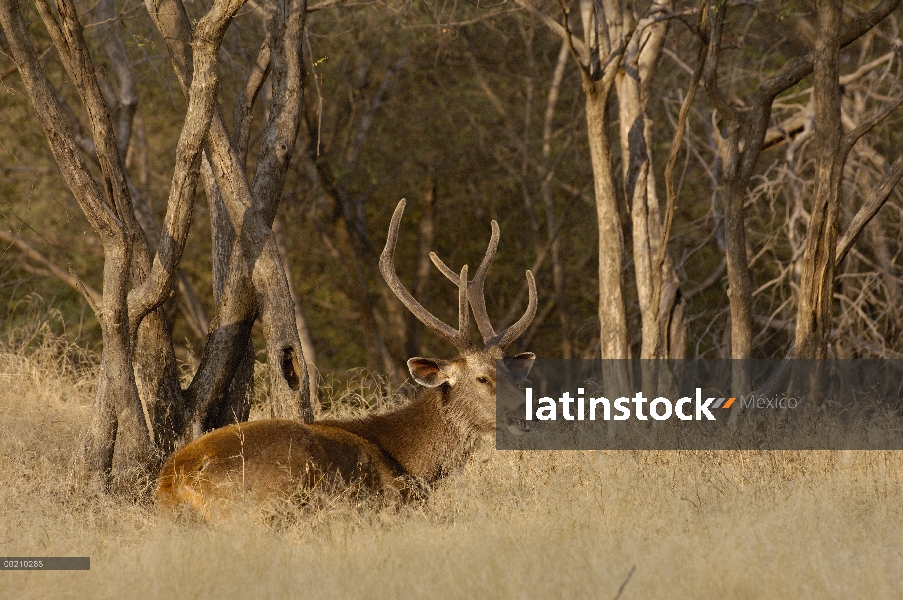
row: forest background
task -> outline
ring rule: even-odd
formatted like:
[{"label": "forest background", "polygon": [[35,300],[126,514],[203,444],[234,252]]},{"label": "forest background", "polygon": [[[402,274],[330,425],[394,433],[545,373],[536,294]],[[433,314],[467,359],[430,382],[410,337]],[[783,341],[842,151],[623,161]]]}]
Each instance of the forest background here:
[{"label": "forest background", "polygon": [[[250,383],[210,384],[200,367],[217,362],[214,346],[230,356],[210,370],[255,372],[249,355],[268,362],[271,395],[297,405],[305,418],[306,387],[278,376],[302,354],[316,383],[358,366],[385,375],[388,387],[405,381],[405,359],[447,351],[401,308],[378,275],[378,256],[392,210],[401,196],[410,201],[397,264],[417,299],[444,318],[455,312],[454,291],[428,263],[431,249],[451,265],[476,264],[486,246],[491,218],[499,221],[502,239],[488,288],[489,313],[506,326],[520,315],[528,293],[522,270],[530,267],[541,291],[537,316],[519,344],[543,357],[884,357],[901,357],[901,178],[899,2],[576,3],[511,0],[493,4],[353,2],[213,3],[230,11],[209,50],[195,40],[195,70],[207,60],[218,81],[204,111],[186,101],[190,78],[160,34],[162,19],[139,2],[24,3],[19,14],[28,36],[16,38],[14,4],[7,0],[0,60],[1,280],[4,326],[27,346],[36,297],[58,313],[51,327],[103,355],[109,385],[96,391],[95,416],[83,454],[86,472],[110,473],[116,436],[129,441],[116,459],[120,465],[146,464],[153,439],[166,451],[193,432],[247,416]],[[258,262],[248,268],[261,310],[247,308],[253,349],[239,339],[215,346],[223,321],[231,244],[222,233],[243,231],[221,171],[199,158],[205,118],[219,105],[259,213]],[[103,222],[104,200],[132,239],[146,239],[145,257],[113,268]],[[16,71],[25,37],[32,40],[34,63],[48,77],[51,101],[36,108],[34,84],[23,84]],[[53,103],[74,150],[62,160],[41,132]],[[120,300],[113,283],[129,291],[130,341],[118,340],[108,317]],[[184,41],[214,20],[206,3],[185,2]],[[68,173],[82,173],[104,191],[93,205],[68,183]],[[197,130],[193,154],[179,145]],[[147,423],[151,441],[137,439]]]}]

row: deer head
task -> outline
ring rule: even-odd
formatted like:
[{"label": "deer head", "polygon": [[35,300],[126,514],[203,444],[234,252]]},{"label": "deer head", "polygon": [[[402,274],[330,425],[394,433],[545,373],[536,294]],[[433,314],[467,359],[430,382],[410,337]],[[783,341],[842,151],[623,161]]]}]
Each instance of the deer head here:
[{"label": "deer head", "polygon": [[[433,252],[429,253],[433,263],[458,289],[458,328],[454,329],[425,309],[408,291],[400,281],[395,269],[394,258],[400,224],[406,202],[403,198],[396,208],[391,221],[387,242],[380,259],[380,271],[390,288],[409,311],[428,328],[453,344],[460,355],[452,360],[415,357],[407,361],[412,378],[422,386],[438,389],[449,409],[467,430],[482,433],[504,428],[516,436],[528,433],[529,429],[522,417],[522,395],[517,387],[527,376],[535,358],[534,353],[526,352],[510,357],[504,357],[504,349],[524,333],[536,314],[537,296],[535,281],[531,272],[526,270],[529,294],[528,306],[523,316],[511,326],[497,333],[488,316],[484,289],[486,274],[495,256],[499,240],[499,228],[496,220],[491,222],[492,234],[486,253],[473,278],[468,281],[468,266],[464,265],[458,275]],[[474,344],[470,337],[468,303],[472,310],[483,344]],[[506,368],[496,368],[499,360]]]}]

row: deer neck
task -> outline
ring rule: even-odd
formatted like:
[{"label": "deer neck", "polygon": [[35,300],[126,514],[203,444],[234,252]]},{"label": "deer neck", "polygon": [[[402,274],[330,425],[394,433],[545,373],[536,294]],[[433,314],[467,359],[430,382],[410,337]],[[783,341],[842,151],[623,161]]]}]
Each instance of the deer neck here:
[{"label": "deer neck", "polygon": [[475,435],[466,424],[447,409],[445,399],[450,390],[441,388],[422,388],[409,404],[397,410],[341,424],[341,427],[364,438],[378,446],[399,464],[407,474],[430,481],[440,478],[451,468],[462,462],[475,442]]}]

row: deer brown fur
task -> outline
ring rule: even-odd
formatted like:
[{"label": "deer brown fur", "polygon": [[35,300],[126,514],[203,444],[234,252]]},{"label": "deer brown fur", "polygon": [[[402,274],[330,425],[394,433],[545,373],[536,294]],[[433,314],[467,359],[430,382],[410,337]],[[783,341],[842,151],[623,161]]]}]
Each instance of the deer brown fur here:
[{"label": "deer brown fur", "polygon": [[[529,297],[527,312],[517,323],[497,334],[488,320],[483,289],[486,272],[496,252],[499,232],[494,220],[489,248],[473,280],[468,281],[466,264],[458,276],[432,253],[433,262],[459,289],[459,325],[456,331],[429,313],[411,296],[398,279],[394,267],[394,252],[405,201],[401,200],[394,214],[379,267],[386,281],[405,306],[428,327],[454,344],[460,354],[452,360],[412,357],[407,363],[413,379],[421,386],[412,402],[394,411],[351,420],[328,420],[307,424],[289,420],[269,420],[235,424],[205,434],[174,453],[161,471],[155,495],[158,505],[170,507],[188,506],[208,515],[211,504],[234,497],[259,503],[275,496],[288,496],[300,490],[320,489],[337,490],[357,485],[393,496],[406,497],[412,478],[432,483],[463,463],[478,440],[500,428],[518,435],[530,431],[519,417],[523,399],[517,388],[531,368],[535,356],[531,352],[504,359],[503,348],[524,332],[536,313],[536,290],[532,274],[527,270]],[[484,340],[482,346],[473,345],[469,337],[468,303]],[[502,359],[505,369],[495,366]]]}]

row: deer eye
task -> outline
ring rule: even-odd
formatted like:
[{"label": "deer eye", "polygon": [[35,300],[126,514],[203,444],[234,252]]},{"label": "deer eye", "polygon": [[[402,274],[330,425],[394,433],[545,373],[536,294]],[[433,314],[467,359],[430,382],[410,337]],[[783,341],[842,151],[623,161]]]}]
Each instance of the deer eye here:
[{"label": "deer eye", "polygon": [[477,378],[477,381],[482,384],[484,384],[488,383],[488,379],[485,377],[481,376]]}]

